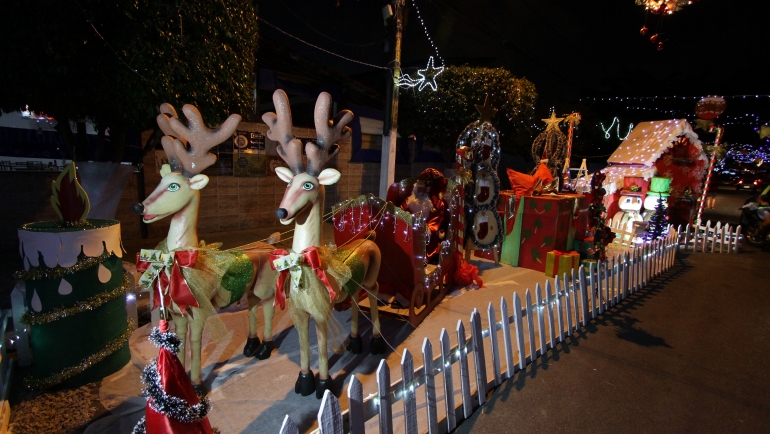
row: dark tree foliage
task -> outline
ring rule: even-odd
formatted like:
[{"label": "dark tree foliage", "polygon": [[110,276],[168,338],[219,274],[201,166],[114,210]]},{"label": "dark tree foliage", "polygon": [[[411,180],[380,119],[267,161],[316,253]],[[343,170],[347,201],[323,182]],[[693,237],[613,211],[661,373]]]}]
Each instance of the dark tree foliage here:
[{"label": "dark tree foliage", "polygon": [[441,149],[449,159],[454,153],[458,136],[469,123],[479,119],[479,114],[475,108],[476,104],[483,105],[487,94],[490,104],[498,110],[492,121],[499,132],[502,152],[528,155],[532,141],[534,120],[534,107],[537,96],[534,84],[527,80],[513,77],[510,72],[502,68],[487,68],[463,66],[446,68],[436,79],[438,90],[433,91],[428,87],[419,92],[416,88],[401,90],[399,105],[399,129],[402,135],[413,135]]},{"label": "dark tree foliage", "polygon": [[207,123],[213,124],[222,120],[230,113],[247,113],[251,110],[257,37],[256,11],[251,0],[224,0],[213,2],[201,0],[178,2],[135,0],[130,2],[95,0],[63,1],[59,0],[15,1],[0,2],[0,38],[5,44],[0,53],[0,83],[4,84],[0,97],[0,109],[6,112],[17,110],[28,104],[31,109],[51,115],[59,121],[57,128],[78,161],[84,156],[82,134],[72,134],[65,121],[74,120],[83,128],[85,117],[94,121],[102,139],[106,127],[110,130],[110,146],[96,151],[100,160],[120,161],[128,127],[144,130],[154,127],[159,105],[167,101],[179,109],[186,103],[197,105]]}]

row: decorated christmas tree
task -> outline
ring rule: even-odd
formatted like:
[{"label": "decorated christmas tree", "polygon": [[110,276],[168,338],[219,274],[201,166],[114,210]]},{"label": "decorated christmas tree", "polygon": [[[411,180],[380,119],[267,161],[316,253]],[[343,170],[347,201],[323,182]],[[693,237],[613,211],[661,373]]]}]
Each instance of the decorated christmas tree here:
[{"label": "decorated christmas tree", "polygon": [[[542,162],[547,166],[552,176],[556,179],[560,178],[561,172],[563,168],[565,160],[567,147],[567,138],[559,128],[559,124],[564,118],[556,118],[555,113],[552,112],[551,117],[543,120],[547,125],[545,130],[536,137],[532,145],[532,155],[535,162]],[[533,173],[540,165],[536,164]]]},{"label": "decorated christmas tree", "polygon": [[666,208],[662,199],[659,198],[654,213],[650,219],[648,225],[646,232],[646,238],[649,240],[655,240],[661,238],[666,230],[667,224]]},{"label": "decorated christmas tree", "polygon": [[502,238],[500,229],[502,224],[496,208],[496,204],[500,191],[500,183],[497,172],[500,155],[499,133],[491,123],[491,119],[497,110],[490,105],[488,96],[483,105],[475,105],[481,117],[467,126],[460,135],[457,142],[457,174],[465,188],[466,236],[466,259],[471,248],[489,250],[498,246]]}]

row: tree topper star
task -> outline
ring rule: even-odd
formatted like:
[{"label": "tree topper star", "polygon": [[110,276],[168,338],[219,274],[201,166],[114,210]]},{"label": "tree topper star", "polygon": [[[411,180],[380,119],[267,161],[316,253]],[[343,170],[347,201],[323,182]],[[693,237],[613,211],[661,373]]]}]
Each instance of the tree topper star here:
[{"label": "tree topper star", "polygon": [[418,90],[422,91],[426,86],[430,86],[434,92],[437,88],[436,77],[442,73],[444,69],[444,66],[436,68],[434,66],[434,60],[432,56],[431,56],[425,69],[420,69],[417,71],[421,78],[420,83]]},{"label": "tree topper star", "polygon": [[552,110],[551,117],[547,119],[542,119],[547,125],[546,130],[553,128],[559,129],[558,128],[559,123],[565,118],[556,118],[555,114]]},{"label": "tree topper star", "polygon": [[485,122],[491,122],[492,118],[498,110],[492,106],[489,102],[489,96],[487,93],[485,100],[484,105],[475,104],[476,110],[481,114],[479,119],[482,123]]}]

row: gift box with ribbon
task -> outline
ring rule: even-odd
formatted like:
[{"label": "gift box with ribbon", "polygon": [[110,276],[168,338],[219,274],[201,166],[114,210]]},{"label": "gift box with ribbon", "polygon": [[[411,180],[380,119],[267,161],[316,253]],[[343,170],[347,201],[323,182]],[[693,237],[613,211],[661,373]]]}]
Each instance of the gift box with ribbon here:
[{"label": "gift box with ribbon", "polygon": [[573,249],[578,252],[583,259],[587,259],[590,257],[588,249],[593,247],[594,243],[594,237],[590,237],[583,240],[576,239],[573,243]]},{"label": "gift box with ribbon", "polygon": [[565,273],[569,276],[571,276],[571,270],[575,269],[577,271],[580,265],[580,256],[576,251],[564,252],[554,250],[546,253],[545,273],[548,277],[561,276]]},{"label": "gift box with ribbon", "polygon": [[[567,241],[572,222],[572,213],[574,198],[555,196],[534,196],[521,198],[519,208],[522,212],[520,236],[520,249],[518,257],[518,266],[544,272],[547,252],[554,250],[567,251],[568,247]],[[517,223],[519,217],[517,212]]]}]

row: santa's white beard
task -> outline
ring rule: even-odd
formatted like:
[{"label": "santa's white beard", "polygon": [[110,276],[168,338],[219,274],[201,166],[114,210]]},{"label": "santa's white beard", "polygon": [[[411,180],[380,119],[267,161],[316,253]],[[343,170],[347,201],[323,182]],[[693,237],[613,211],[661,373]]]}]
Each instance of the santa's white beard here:
[{"label": "santa's white beard", "polygon": [[407,200],[407,207],[410,213],[415,214],[422,212],[423,216],[427,217],[435,210],[432,203],[430,197],[421,195],[417,196],[413,193]]}]

